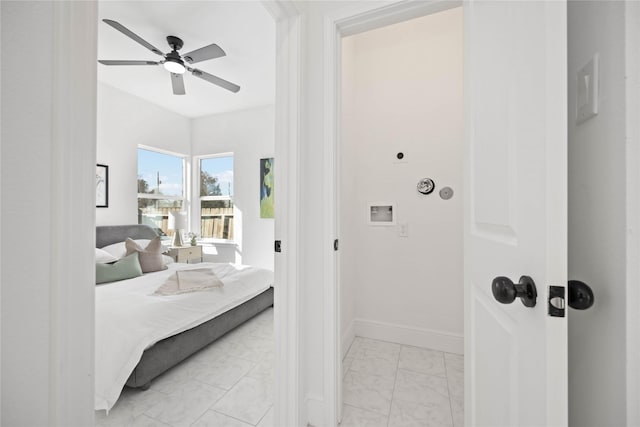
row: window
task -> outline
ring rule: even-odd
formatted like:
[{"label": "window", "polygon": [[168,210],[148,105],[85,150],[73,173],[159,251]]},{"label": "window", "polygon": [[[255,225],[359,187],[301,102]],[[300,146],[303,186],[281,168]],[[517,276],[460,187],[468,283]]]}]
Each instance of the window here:
[{"label": "window", "polygon": [[172,235],[173,231],[168,229],[168,215],[170,211],[181,211],[185,205],[185,184],[184,180],[185,156],[150,150],[145,148],[138,148],[138,177],[137,182],[138,204],[138,223],[149,225],[164,235]]},{"label": "window", "polygon": [[209,238],[233,240],[234,236],[233,230],[234,226],[233,187],[233,154],[225,154],[199,159],[199,178],[200,214],[200,232],[202,238]]}]

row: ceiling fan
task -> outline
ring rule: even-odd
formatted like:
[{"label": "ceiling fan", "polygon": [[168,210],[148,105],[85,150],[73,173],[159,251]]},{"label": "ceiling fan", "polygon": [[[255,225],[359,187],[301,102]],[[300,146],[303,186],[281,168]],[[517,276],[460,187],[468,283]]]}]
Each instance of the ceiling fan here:
[{"label": "ceiling fan", "polygon": [[179,38],[175,36],[167,36],[167,41],[172,50],[169,53],[165,54],[115,20],[103,19],[104,22],[156,54],[163,57],[161,61],[131,60],[97,60],[102,64],[110,66],[115,65],[163,65],[165,69],[171,73],[172,88],[175,95],[185,95],[185,90],[183,76],[186,70],[199,78],[235,93],[240,90],[240,86],[198,69],[189,67],[188,65],[225,56],[226,54],[218,45],[212,44],[181,55],[177,52],[183,47],[183,41]]}]

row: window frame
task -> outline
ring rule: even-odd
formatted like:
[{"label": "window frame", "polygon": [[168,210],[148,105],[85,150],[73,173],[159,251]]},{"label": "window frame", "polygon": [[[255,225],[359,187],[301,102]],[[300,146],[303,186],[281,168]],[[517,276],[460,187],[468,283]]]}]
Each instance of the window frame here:
[{"label": "window frame", "polygon": [[[237,227],[236,227],[235,204],[234,200],[235,192],[235,176],[236,162],[234,152],[223,152],[221,153],[209,154],[193,156],[193,172],[192,176],[193,190],[193,207],[191,219],[194,225],[191,229],[199,236],[198,241],[205,243],[236,244],[235,236]],[[200,177],[202,160],[218,158],[224,157],[231,157],[233,160],[233,186],[234,188],[233,195],[211,196],[200,196],[201,190],[201,182]],[[202,231],[201,227],[202,221],[201,211],[202,201],[228,201],[232,204],[234,211],[234,226],[233,239],[221,239],[210,237],[202,237]]]},{"label": "window frame", "polygon": [[[187,212],[187,218],[190,219],[190,206],[188,194],[189,194],[190,183],[188,179],[190,166],[189,155],[146,145],[138,144],[136,151],[136,159],[138,159],[139,149],[180,158],[182,161],[182,195],[177,196],[169,195],[142,193],[136,193],[137,195],[136,202],[140,199],[163,200],[178,201],[182,201],[182,211]],[[138,160],[136,160],[136,165],[137,177],[139,177]],[[191,229],[191,224],[188,219],[188,229]]]}]

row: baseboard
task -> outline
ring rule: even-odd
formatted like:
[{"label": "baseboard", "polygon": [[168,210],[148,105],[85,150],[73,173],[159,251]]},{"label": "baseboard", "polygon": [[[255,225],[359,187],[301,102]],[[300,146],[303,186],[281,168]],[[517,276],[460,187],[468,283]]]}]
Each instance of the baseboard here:
[{"label": "baseboard", "polygon": [[354,322],[354,331],[357,336],[375,339],[443,351],[448,353],[463,354],[464,350],[464,335],[426,329],[410,327],[406,326],[364,319],[356,319]]},{"label": "baseboard", "polygon": [[341,358],[344,359],[356,335],[355,330],[355,320],[350,322],[350,324],[346,330],[343,334],[341,340]]},{"label": "baseboard", "polygon": [[323,399],[315,396],[311,396],[307,395],[306,400],[307,422],[309,426],[319,427],[324,426],[324,403]]}]

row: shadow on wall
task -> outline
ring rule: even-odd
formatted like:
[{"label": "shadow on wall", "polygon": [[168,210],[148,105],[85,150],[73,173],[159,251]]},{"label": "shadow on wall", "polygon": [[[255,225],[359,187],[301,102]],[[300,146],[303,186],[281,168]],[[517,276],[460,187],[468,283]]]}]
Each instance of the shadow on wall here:
[{"label": "shadow on wall", "polygon": [[207,262],[224,263],[232,263],[241,262],[241,254],[236,244],[212,245],[214,244],[203,244],[203,261]]}]

